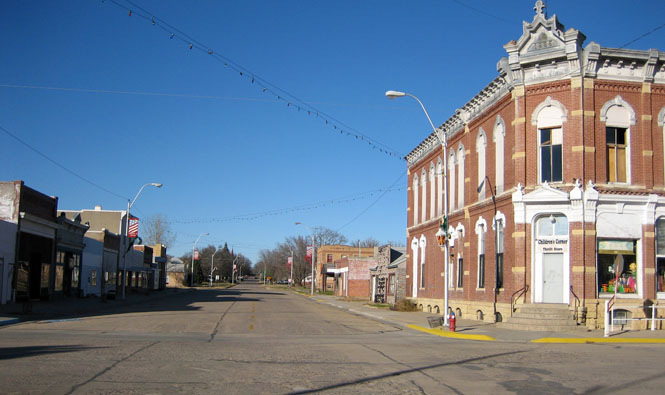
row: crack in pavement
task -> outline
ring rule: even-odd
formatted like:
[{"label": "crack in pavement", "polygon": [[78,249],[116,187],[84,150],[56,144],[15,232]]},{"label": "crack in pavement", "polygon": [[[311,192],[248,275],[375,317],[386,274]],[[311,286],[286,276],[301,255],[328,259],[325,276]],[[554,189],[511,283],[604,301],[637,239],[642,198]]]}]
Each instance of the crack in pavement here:
[{"label": "crack in pavement", "polygon": [[66,393],[67,395],[71,394],[83,386],[93,381],[98,377],[106,373],[115,367],[119,364],[127,360],[137,354],[161,342],[154,342],[138,349],[125,357],[115,362],[110,366],[104,369],[103,370],[84,382],[74,386]]},{"label": "crack in pavement", "polygon": [[226,315],[237,302],[235,300],[221,316],[218,321],[214,329],[210,335],[210,337],[208,341],[209,343],[213,341],[215,337],[218,332],[218,329],[222,321]]}]

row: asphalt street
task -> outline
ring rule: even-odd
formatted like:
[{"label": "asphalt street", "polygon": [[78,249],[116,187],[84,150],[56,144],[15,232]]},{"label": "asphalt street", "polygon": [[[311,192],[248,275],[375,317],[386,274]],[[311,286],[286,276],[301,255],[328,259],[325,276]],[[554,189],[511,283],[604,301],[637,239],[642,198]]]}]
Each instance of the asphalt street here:
[{"label": "asphalt street", "polygon": [[61,319],[44,319],[0,327],[0,392],[66,394],[149,393],[153,394],[192,393],[256,394],[309,393],[429,394],[470,393],[660,393],[665,386],[665,344],[546,344],[472,341],[436,336],[342,309],[286,290],[266,288],[259,284],[244,283],[229,289],[197,289],[130,305],[122,304],[98,312]]}]

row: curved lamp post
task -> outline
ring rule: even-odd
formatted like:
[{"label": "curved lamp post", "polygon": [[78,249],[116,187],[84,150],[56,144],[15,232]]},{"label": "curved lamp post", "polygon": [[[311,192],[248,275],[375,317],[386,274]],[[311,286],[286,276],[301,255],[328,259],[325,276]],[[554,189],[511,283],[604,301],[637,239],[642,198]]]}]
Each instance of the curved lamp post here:
[{"label": "curved lamp post", "polygon": [[314,234],[310,228],[306,225],[303,223],[299,222],[295,222],[295,225],[302,225],[308,229],[312,236],[312,249],[311,270],[311,295],[315,294],[314,293],[314,280],[315,276],[314,272],[314,268],[315,262],[314,264],[315,254],[315,238]]},{"label": "curved lamp post", "polygon": [[210,287],[212,287],[212,278],[214,270],[215,270],[214,265],[214,257],[216,253],[222,250],[222,248],[219,248],[212,254],[211,259],[210,278]]},{"label": "curved lamp post", "polygon": [[122,298],[124,301],[127,279],[126,280],[127,273],[126,266],[127,254],[129,250],[129,226],[130,210],[143,190],[147,186],[153,186],[157,188],[160,188],[164,185],[160,183],[146,183],[140,188],[138,192],[135,196],[133,200],[128,200],[127,205],[126,219],[125,228],[125,244],[126,242],[125,249],[123,259]]},{"label": "curved lamp post", "polygon": [[393,99],[401,97],[408,96],[414,99],[419,103],[427,118],[435,134],[441,145],[443,156],[443,193],[444,209],[442,221],[440,228],[436,235],[439,244],[444,250],[444,326],[449,326],[449,302],[448,298],[449,290],[449,262],[448,264],[449,254],[448,220],[448,200],[447,161],[447,136],[444,130],[435,127],[426,109],[421,101],[414,95],[404,92],[389,90],[385,94],[389,99]]},{"label": "curved lamp post", "polygon": [[191,268],[190,283],[190,287],[193,287],[193,274],[194,260],[194,256],[196,245],[201,237],[209,235],[210,234],[206,232],[199,235],[195,242],[194,241],[192,252]]}]

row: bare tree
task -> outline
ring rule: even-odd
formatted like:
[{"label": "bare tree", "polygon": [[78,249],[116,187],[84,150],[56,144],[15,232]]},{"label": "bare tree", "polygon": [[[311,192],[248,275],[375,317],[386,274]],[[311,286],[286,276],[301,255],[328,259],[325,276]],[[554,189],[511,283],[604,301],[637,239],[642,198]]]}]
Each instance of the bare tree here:
[{"label": "bare tree", "polygon": [[166,215],[161,213],[159,213],[147,217],[143,220],[143,224],[142,228],[144,237],[144,241],[146,245],[162,244],[166,246],[173,245],[176,239],[176,235],[172,231]]},{"label": "bare tree", "polygon": [[316,243],[317,246],[327,245],[344,244],[347,242],[347,238],[339,232],[333,230],[326,227],[314,227],[313,230]]},{"label": "bare tree", "polygon": [[372,237],[368,237],[368,238],[362,241],[358,240],[359,241],[354,241],[351,245],[354,247],[362,247],[360,248],[373,247],[380,246],[380,242]]}]

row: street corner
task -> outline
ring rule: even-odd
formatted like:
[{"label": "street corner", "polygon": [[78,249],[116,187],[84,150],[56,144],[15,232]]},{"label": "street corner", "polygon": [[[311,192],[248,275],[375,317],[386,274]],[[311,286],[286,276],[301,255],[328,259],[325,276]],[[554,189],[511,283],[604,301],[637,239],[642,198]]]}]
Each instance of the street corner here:
[{"label": "street corner", "polygon": [[496,339],[490,336],[485,335],[473,334],[468,334],[457,332],[446,331],[441,328],[434,328],[434,329],[422,327],[417,325],[409,324],[411,325],[407,325],[408,328],[437,336],[457,339],[464,340],[487,341],[496,341]]}]

